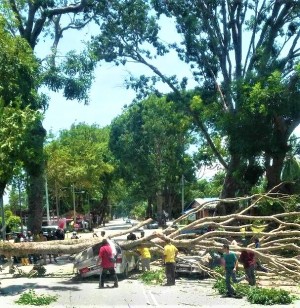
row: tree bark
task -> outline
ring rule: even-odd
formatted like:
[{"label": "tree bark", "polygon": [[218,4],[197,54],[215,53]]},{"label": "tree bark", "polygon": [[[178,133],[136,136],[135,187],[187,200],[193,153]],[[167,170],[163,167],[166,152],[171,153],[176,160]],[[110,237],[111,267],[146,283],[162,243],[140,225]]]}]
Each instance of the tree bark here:
[{"label": "tree bark", "polygon": [[[240,158],[238,154],[232,154],[231,157],[230,163],[229,163],[220,197],[220,199],[235,198],[237,192],[239,188],[239,185],[238,180],[234,174],[239,168],[240,160]],[[225,215],[233,213],[237,208],[237,204],[235,203],[227,203],[219,202],[216,209],[216,214],[219,215]]]},{"label": "tree bark", "polygon": [[28,194],[28,207],[29,211],[28,224],[28,230],[32,231],[34,234],[38,234],[41,229],[43,216],[44,186],[45,181],[44,178],[44,154],[43,149],[46,132],[40,121],[34,128],[31,132],[31,138],[28,144],[28,149],[33,152],[33,156],[24,158],[24,165],[28,175],[28,186],[27,190]]}]

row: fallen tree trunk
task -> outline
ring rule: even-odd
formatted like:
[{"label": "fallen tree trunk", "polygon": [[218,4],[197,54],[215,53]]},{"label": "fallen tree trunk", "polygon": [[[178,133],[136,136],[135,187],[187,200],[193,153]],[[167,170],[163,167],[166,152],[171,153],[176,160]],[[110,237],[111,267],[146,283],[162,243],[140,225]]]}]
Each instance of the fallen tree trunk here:
[{"label": "fallen tree trunk", "polygon": [[[185,219],[191,213],[197,213],[206,205],[204,204],[194,209],[188,214],[183,215],[174,221],[172,226],[160,231],[155,231],[144,237],[133,241],[118,241],[121,247],[126,250],[133,250],[142,244],[159,249],[162,253],[165,243],[169,238],[182,252],[199,255],[205,251],[210,252],[221,252],[224,243],[230,243],[230,237],[234,237],[238,241],[247,240],[248,248],[270,269],[270,273],[291,278],[298,281],[300,277],[300,242],[299,238],[300,234],[300,212],[283,213],[267,216],[252,216],[248,214],[249,209],[256,205],[265,198],[274,200],[287,202],[287,196],[282,195],[275,199],[273,194],[251,196],[246,199],[256,200],[245,209],[241,210],[237,213],[225,216],[209,217],[201,218],[177,230],[174,229],[174,224],[179,223]],[[102,238],[85,239],[57,241],[43,242],[15,243],[4,242],[0,243],[0,254],[7,257],[34,254],[67,254],[72,255],[102,241]],[[129,229],[116,233],[110,237],[114,238],[133,232],[152,221],[152,219],[148,219]],[[191,239],[189,234],[183,234],[184,231],[192,231],[196,228],[201,228],[210,226],[213,230],[200,235],[194,235]],[[253,226],[253,220],[259,220],[263,226],[262,230],[258,233],[250,230]],[[256,236],[260,236],[261,247],[257,249],[253,249],[255,245],[248,240]],[[239,253],[245,248],[239,242],[239,245],[230,246],[231,250]],[[221,200],[227,203],[244,201],[245,198]],[[273,229],[266,231],[266,227],[270,227],[269,223],[276,224]],[[214,270],[206,269],[210,276],[214,274]]]}]

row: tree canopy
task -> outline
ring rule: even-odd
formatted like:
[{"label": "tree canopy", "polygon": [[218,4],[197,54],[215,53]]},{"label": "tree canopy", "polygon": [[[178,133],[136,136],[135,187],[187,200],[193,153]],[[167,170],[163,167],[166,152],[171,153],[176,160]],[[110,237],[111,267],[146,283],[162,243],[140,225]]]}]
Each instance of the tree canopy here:
[{"label": "tree canopy", "polygon": [[[295,1],[200,1],[135,1],[126,2],[114,1],[106,7],[106,18],[99,26],[101,33],[94,38],[91,48],[96,56],[101,60],[123,64],[131,60],[145,65],[152,70],[153,75],[129,80],[130,85],[144,95],[153,90],[158,91],[154,84],[161,81],[168,85],[172,91],[178,95],[178,100],[182,102],[187,80],[178,81],[176,76],[167,76],[160,68],[155,66],[154,60],[172,51],[176,51],[179,58],[189,66],[201,90],[199,94],[201,105],[196,106],[189,101],[185,101],[190,112],[194,115],[195,124],[214,153],[226,170],[226,175],[221,197],[232,197],[246,193],[258,180],[262,173],[266,172],[268,189],[280,183],[280,175],[288,148],[288,138],[300,122],[299,97],[299,74],[298,70],[299,56],[299,3]],[[166,42],[159,39],[159,20],[162,16],[169,18],[170,22],[174,22],[177,30],[181,38],[181,42]],[[211,132],[217,132],[226,144],[228,156],[222,158],[211,137]],[[223,213],[227,210],[223,206],[218,209]],[[228,206],[228,211],[235,209]]]},{"label": "tree canopy", "polygon": [[[191,180],[193,179],[194,174],[192,158],[186,153],[191,143],[191,137],[189,132],[190,124],[190,118],[178,111],[174,103],[170,101],[166,101],[166,97],[161,97],[151,96],[148,98],[138,103],[134,103],[125,110],[122,115],[116,118],[112,124],[110,139],[110,147],[113,153],[119,162],[121,174],[127,182],[132,184],[136,189],[140,196],[148,200],[148,215],[153,215],[151,205],[153,203],[158,205],[157,214],[162,215],[162,207],[171,214],[174,209],[174,202],[178,200],[181,179],[182,175]],[[159,205],[157,199],[157,195],[163,196],[163,204]],[[178,207],[176,210],[178,215]]]}]

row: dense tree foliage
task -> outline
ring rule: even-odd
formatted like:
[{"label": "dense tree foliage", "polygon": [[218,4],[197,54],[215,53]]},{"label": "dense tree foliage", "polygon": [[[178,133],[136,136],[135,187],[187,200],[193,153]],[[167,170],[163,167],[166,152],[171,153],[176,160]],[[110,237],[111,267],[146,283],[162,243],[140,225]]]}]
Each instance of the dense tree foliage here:
[{"label": "dense tree foliage", "polygon": [[[0,45],[2,46],[0,52],[0,75],[2,76],[0,80],[0,141],[1,145],[0,166],[0,188],[1,208],[3,203],[3,195],[6,185],[11,179],[15,170],[23,164],[37,162],[41,157],[36,156],[30,145],[34,140],[31,134],[33,129],[41,123],[41,115],[37,110],[36,106],[43,106],[44,100],[37,93],[39,82],[37,78],[38,70],[38,65],[30,47],[26,41],[19,37],[15,38],[6,31],[4,18],[0,15]],[[2,225],[5,220],[4,212],[2,207]],[[3,230],[5,236],[5,227]]]},{"label": "dense tree foliage", "polygon": [[[43,59],[39,59],[39,73],[35,75],[35,79],[40,79],[41,84],[45,85],[50,89],[55,91],[62,90],[66,99],[77,99],[85,102],[89,99],[87,94],[93,78],[91,73],[94,68],[93,62],[83,54],[79,55],[71,51],[66,55],[57,57],[59,50],[58,45],[65,31],[72,29],[80,30],[91,21],[90,8],[93,4],[97,6],[98,1],[67,1],[57,0],[59,1],[47,0],[43,1],[3,0],[0,4],[0,12],[5,18],[5,28],[13,36],[18,36],[26,40],[31,51],[35,51],[36,47],[44,43],[47,38],[46,47],[50,39],[53,43],[49,55]],[[40,228],[42,220],[42,213],[44,190],[44,168],[43,147],[46,134],[41,122],[37,122],[31,129],[27,147],[31,154],[30,159],[24,159],[24,167],[28,175],[28,188],[29,222],[30,229],[34,232],[38,232]],[[29,79],[25,77],[15,81],[16,86],[23,92],[23,95],[32,93],[31,85],[28,81]],[[34,111],[46,108],[45,103],[42,107],[37,100],[29,101],[20,96],[21,103]],[[1,45],[2,47],[9,48],[8,45]]]},{"label": "dense tree foliage", "polygon": [[51,208],[56,213],[60,215],[65,213],[73,209],[72,193],[74,188],[75,197],[78,201],[77,212],[86,214],[91,211],[96,212],[102,216],[109,213],[109,205],[116,201],[117,195],[114,191],[118,181],[114,176],[115,170],[115,166],[114,159],[108,147],[109,135],[109,127],[101,128],[96,125],[90,126],[81,122],[81,124],[74,125],[68,130],[62,130],[57,138],[53,140],[47,145],[45,150],[47,155],[47,175]]},{"label": "dense tree foliage", "polygon": [[[148,201],[148,205],[147,216],[157,215],[160,220],[164,208],[170,215],[179,212],[178,203],[178,195],[180,191],[180,185],[182,174],[186,179],[193,180],[194,172],[192,159],[186,152],[190,144],[191,140],[189,133],[190,123],[190,119],[186,116],[177,110],[175,105],[172,101],[167,102],[165,97],[150,96],[149,98],[138,103],[134,103],[125,110],[122,115],[116,118],[112,124],[110,139],[110,147],[114,155],[118,159],[122,176],[141,197]],[[152,204],[157,205],[153,212]]]},{"label": "dense tree foliage", "polygon": [[[145,1],[133,0],[128,2],[112,1],[106,7],[106,20],[100,24],[101,33],[95,37],[91,47],[98,59],[125,64],[129,59],[145,65],[155,74],[151,77],[145,76],[130,80],[132,87],[140,90],[140,94],[144,95],[156,88],[154,83],[161,81],[169,86],[172,91],[178,95],[178,101],[182,102],[185,95],[181,96],[188,80],[177,81],[176,76],[168,76],[156,66],[154,60],[172,50],[176,51],[180,59],[188,64],[202,91],[193,100],[186,102],[194,118],[195,123],[215,155],[226,170],[226,175],[221,197],[233,197],[247,193],[265,171],[266,172],[267,188],[271,188],[280,182],[280,176],[285,156],[288,150],[288,139],[300,121],[299,92],[299,73],[296,68],[299,61],[299,15],[300,5],[298,1],[176,1]],[[159,28],[158,21],[160,17],[170,17],[170,23],[175,21],[177,31],[182,38],[181,42],[166,42],[159,39]],[[210,135],[216,131],[226,145],[228,156],[223,158]],[[225,209],[224,205],[219,208],[221,214],[235,209],[233,204]],[[153,15],[153,7],[159,15]]]}]

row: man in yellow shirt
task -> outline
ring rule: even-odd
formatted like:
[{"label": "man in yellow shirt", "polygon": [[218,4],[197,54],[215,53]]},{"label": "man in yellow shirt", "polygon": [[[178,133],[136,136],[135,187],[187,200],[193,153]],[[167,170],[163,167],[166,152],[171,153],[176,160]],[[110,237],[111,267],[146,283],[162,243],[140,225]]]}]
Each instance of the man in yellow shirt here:
[{"label": "man in yellow shirt", "polygon": [[147,270],[148,271],[150,271],[150,264],[151,256],[149,248],[148,248],[142,244],[137,250],[141,257],[141,261],[142,269],[143,272]]},{"label": "man in yellow shirt", "polygon": [[167,239],[167,243],[164,248],[164,255],[165,271],[167,279],[167,281],[166,285],[168,286],[175,285],[175,276],[176,260],[175,260],[178,253],[178,249],[171,243],[170,239]]}]

